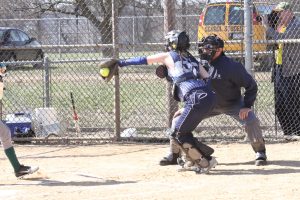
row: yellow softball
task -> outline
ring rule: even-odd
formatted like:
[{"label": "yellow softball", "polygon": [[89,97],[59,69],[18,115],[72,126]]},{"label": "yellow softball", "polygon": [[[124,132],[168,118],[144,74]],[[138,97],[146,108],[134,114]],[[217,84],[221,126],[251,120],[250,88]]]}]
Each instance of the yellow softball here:
[{"label": "yellow softball", "polygon": [[100,75],[103,77],[108,77],[110,71],[109,68],[101,68],[100,71]]}]

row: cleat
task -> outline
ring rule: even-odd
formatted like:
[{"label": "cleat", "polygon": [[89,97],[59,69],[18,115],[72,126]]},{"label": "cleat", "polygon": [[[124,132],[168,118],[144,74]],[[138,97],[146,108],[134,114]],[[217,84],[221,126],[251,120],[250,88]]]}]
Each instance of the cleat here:
[{"label": "cleat", "polygon": [[258,159],[260,160],[255,160],[255,165],[258,166],[263,166],[267,165],[267,161],[262,159]]},{"label": "cleat", "polygon": [[179,157],[179,153],[170,153],[169,155],[165,157],[161,160],[160,159],[159,165],[164,166],[170,165],[174,165],[178,164],[177,160]]},{"label": "cleat", "polygon": [[267,158],[265,154],[266,153],[261,152],[257,152],[256,155],[255,165],[258,166],[262,166],[267,165]]},{"label": "cleat", "polygon": [[193,171],[197,174],[208,174],[211,169],[216,167],[216,166],[218,163],[214,156],[209,162],[209,166],[206,168],[201,168],[200,166],[193,162],[189,161],[184,162],[182,159],[178,159],[178,164],[182,167],[177,170],[180,172],[189,171]]},{"label": "cleat", "polygon": [[37,171],[38,171],[39,167],[34,166],[30,166],[20,165],[20,167],[18,171],[16,173],[15,171],[15,176],[18,178],[22,178],[27,175],[31,174]]},{"label": "cleat", "polygon": [[178,157],[177,160],[177,164],[182,167],[184,166],[185,162],[181,157]]},{"label": "cleat", "polygon": [[218,163],[215,157],[211,157],[213,158],[209,161],[209,166],[207,168],[203,168],[202,171],[202,173],[207,173],[205,174],[209,173],[209,171],[213,168],[215,168]]}]

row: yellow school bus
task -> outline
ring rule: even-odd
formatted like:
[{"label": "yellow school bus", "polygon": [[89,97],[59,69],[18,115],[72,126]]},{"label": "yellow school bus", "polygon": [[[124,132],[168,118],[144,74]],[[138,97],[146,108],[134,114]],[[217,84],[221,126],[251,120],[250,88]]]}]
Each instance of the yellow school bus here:
[{"label": "yellow school bus", "polygon": [[[244,7],[243,3],[239,0],[211,0],[207,2],[200,16],[198,28],[198,40],[201,40],[202,38],[212,34],[216,34],[226,42],[224,48],[226,52],[231,52],[242,53],[244,46],[243,42],[244,34]],[[253,41],[258,40],[266,40],[266,31],[265,27],[261,24],[261,18],[255,7],[253,9]],[[264,44],[257,44],[253,43],[253,51],[256,52],[266,51],[268,45]]]}]

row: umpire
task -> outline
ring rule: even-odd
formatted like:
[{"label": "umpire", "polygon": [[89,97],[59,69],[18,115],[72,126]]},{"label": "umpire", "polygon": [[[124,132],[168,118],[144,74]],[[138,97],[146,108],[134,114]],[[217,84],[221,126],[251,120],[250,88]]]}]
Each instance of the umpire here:
[{"label": "umpire", "polygon": [[[212,85],[213,89],[216,93],[217,99],[217,104],[211,113],[206,118],[222,114],[228,115],[235,119],[245,126],[245,130],[251,143],[252,148],[256,154],[255,165],[259,166],[267,164],[266,148],[259,121],[251,109],[256,98],[257,92],[257,84],[250,74],[246,71],[243,65],[226,56],[223,51],[224,45],[224,41],[216,35],[210,35],[212,36],[205,37],[198,43],[200,58],[209,62],[211,66],[209,70],[212,80]],[[170,153],[160,161],[160,165],[167,165],[176,164],[176,160],[180,155],[180,150],[170,141]],[[177,120],[181,113],[181,109],[175,113],[173,122]],[[242,88],[246,89],[242,96]]]}]

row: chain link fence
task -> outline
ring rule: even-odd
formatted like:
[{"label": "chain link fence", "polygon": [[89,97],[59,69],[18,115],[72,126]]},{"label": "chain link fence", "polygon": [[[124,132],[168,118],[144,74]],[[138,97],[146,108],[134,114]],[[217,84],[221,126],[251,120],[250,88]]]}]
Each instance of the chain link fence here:
[{"label": "chain link fence", "polygon": [[[66,2],[38,0],[19,0],[15,3],[3,0],[0,16],[0,62],[8,68],[4,81],[5,88],[1,106],[1,118],[10,128],[15,141],[47,141],[52,138],[63,142],[72,141],[86,141],[93,142],[118,140],[123,138],[141,140],[164,141],[168,138],[165,131],[169,126],[172,114],[181,106],[170,98],[170,85],[155,76],[155,65],[149,66],[128,67],[119,71],[118,75],[109,83],[105,83],[99,76],[99,62],[109,58],[125,58],[151,54],[164,51],[164,34],[171,29],[187,30],[192,43],[191,54],[198,56],[196,42],[206,35],[215,33],[225,40],[225,49],[227,54],[241,62],[245,62],[244,47],[244,1],[198,1],[188,0],[178,1],[172,0],[158,1],[97,1],[91,0]],[[275,113],[275,99],[274,84],[271,80],[275,64],[274,45],[279,42],[267,36],[267,31],[262,22],[267,18],[278,2],[254,1],[253,14],[253,74],[260,88],[254,109],[261,122],[265,139],[275,140],[280,139],[283,133]],[[245,137],[243,127],[236,121],[224,115],[220,115],[203,121],[196,130],[196,135],[207,140],[239,140]],[[289,38],[283,42],[296,44],[292,54],[297,56],[299,37],[296,33],[294,38]],[[297,1],[288,1],[296,17],[300,11]]]}]

